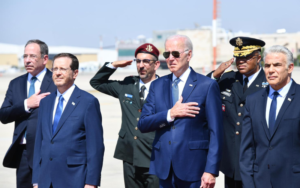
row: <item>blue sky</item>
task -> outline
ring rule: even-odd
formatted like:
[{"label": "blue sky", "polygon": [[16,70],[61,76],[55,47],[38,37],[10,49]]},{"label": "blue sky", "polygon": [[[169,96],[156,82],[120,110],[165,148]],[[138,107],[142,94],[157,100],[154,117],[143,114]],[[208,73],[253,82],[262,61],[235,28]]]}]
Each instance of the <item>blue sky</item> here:
[{"label": "blue sky", "polygon": [[[211,25],[212,21],[212,0],[112,0],[51,0],[46,1],[38,0],[0,0],[0,43],[25,44],[27,40],[37,38],[43,40],[49,45],[64,45],[84,47],[99,47],[99,36],[103,36],[104,46],[114,45],[115,38],[124,40],[129,39],[134,39],[139,35],[145,35],[147,38],[152,37],[152,30],[159,30],[191,29],[195,28],[195,22],[201,26]],[[253,0],[249,1],[241,0],[220,0],[220,5],[219,9],[222,27],[231,30],[235,32],[239,31],[259,33],[273,33],[278,29],[284,28],[289,32],[300,32],[300,0]]]}]

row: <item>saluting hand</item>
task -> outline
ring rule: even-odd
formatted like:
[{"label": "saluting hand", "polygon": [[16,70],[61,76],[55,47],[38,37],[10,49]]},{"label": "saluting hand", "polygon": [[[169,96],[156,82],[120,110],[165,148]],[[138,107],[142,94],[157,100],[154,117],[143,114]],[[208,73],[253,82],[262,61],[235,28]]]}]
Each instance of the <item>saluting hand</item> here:
[{"label": "saluting hand", "polygon": [[50,92],[48,92],[40,94],[41,90],[38,91],[38,92],[34,94],[30,97],[27,100],[27,105],[28,109],[31,109],[39,107],[39,106],[41,99],[45,98],[46,96],[50,95]]},{"label": "saluting hand", "polygon": [[171,118],[182,117],[195,117],[197,113],[198,115],[200,110],[200,109],[198,106],[197,108],[198,104],[197,102],[182,103],[183,99],[183,98],[181,95],[179,99],[170,111],[170,114]]},{"label": "saluting hand", "polygon": [[132,60],[126,61],[128,60],[122,60],[120,61],[114,61],[112,64],[113,66],[117,68],[120,67],[125,67],[132,64]]},{"label": "saluting hand", "polygon": [[216,78],[220,78],[221,76],[227,68],[231,66],[234,61],[234,58],[231,59],[227,61],[222,63],[213,73],[213,77]]},{"label": "saluting hand", "polygon": [[204,172],[201,179],[201,184],[200,188],[214,188],[216,182],[215,177],[214,175],[210,173]]}]

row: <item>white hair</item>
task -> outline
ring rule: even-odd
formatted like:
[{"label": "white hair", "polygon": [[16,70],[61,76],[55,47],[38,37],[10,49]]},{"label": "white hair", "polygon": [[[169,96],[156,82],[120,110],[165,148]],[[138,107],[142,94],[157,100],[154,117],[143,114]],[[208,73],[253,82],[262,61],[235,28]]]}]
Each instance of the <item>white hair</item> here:
[{"label": "white hair", "polygon": [[185,44],[185,48],[187,48],[184,50],[189,50],[193,51],[193,45],[189,37],[188,37],[184,35],[181,35],[178,34],[170,36],[166,39],[165,44],[166,46],[166,42],[169,40],[176,39],[180,39],[178,38],[184,39]]},{"label": "white hair", "polygon": [[269,48],[264,51],[264,62],[265,62],[266,57],[268,54],[277,53],[281,53],[285,55],[287,60],[287,66],[288,66],[292,63],[294,63],[294,60],[292,52],[285,47],[280,45],[275,45]]}]

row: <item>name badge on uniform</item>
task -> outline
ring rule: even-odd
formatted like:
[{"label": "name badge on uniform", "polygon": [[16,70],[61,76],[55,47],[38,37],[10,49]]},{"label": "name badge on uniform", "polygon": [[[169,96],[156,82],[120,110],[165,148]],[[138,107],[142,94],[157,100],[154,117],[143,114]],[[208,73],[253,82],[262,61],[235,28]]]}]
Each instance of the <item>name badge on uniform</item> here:
[{"label": "name badge on uniform", "polygon": [[129,94],[126,94],[125,92],[125,97],[132,98],[133,98],[133,95]]},{"label": "name badge on uniform", "polygon": [[231,93],[230,93],[226,91],[223,91],[220,93],[229,97],[231,96]]},{"label": "name badge on uniform", "polygon": [[222,104],[222,111],[225,112],[225,104]]}]

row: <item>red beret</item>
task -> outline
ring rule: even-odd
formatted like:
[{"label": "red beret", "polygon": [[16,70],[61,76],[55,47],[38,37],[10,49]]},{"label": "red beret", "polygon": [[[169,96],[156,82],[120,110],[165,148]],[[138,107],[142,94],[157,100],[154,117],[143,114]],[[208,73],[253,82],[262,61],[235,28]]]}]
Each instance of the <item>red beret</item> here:
[{"label": "red beret", "polygon": [[136,49],[135,53],[135,57],[136,57],[138,53],[148,53],[154,55],[158,60],[159,53],[158,49],[152,44],[148,43],[146,43],[142,45]]}]

